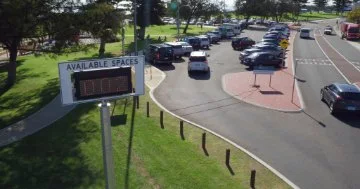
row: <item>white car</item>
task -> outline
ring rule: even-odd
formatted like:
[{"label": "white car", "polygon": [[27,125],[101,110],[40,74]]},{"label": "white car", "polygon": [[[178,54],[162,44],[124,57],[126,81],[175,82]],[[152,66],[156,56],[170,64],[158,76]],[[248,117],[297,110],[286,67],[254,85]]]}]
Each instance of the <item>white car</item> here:
[{"label": "white car", "polygon": [[208,37],[205,35],[201,35],[196,37],[200,39],[200,44],[201,48],[204,48],[209,49],[210,45],[210,41]]},{"label": "white car", "polygon": [[308,28],[301,28],[300,31],[300,38],[310,38],[310,30],[312,29]]},{"label": "white car", "polygon": [[181,41],[177,42],[179,44],[182,46],[183,54],[183,55],[188,56],[190,55],[193,50],[193,48],[189,43]]},{"label": "white car", "polygon": [[188,74],[189,74],[193,71],[200,71],[208,73],[210,72],[210,67],[209,67],[207,59],[208,55],[206,52],[202,51],[195,51],[190,54],[188,66]]}]

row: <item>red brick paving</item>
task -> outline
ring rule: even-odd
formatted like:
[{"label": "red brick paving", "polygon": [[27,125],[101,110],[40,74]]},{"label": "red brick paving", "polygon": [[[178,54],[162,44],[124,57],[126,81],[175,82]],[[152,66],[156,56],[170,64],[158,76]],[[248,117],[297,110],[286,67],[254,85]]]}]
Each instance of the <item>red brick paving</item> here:
[{"label": "red brick paving", "polygon": [[[223,87],[226,92],[235,97],[245,102],[259,106],[282,111],[301,111],[301,104],[296,86],[293,93],[293,80],[294,82],[293,73],[293,49],[292,47],[294,40],[296,32],[293,32],[289,40],[290,44],[288,48],[291,51],[288,51],[286,61],[286,67],[282,69],[276,71],[272,77],[271,86],[269,86],[270,76],[268,75],[257,75],[256,83],[260,87],[253,87],[254,81],[254,75],[252,71],[243,72],[226,74],[223,78]],[[293,95],[293,100],[292,99],[292,93]]]}]

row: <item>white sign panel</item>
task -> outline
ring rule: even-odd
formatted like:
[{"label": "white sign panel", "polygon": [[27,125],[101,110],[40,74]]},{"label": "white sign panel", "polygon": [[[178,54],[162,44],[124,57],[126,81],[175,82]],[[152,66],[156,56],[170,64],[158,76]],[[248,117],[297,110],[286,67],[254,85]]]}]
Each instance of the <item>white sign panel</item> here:
[{"label": "white sign panel", "polygon": [[[66,105],[89,102],[115,99],[127,96],[134,96],[143,95],[145,91],[144,82],[144,67],[145,61],[144,56],[124,56],[122,57],[87,60],[72,62],[64,62],[58,64],[62,99],[62,103]],[[132,86],[130,68],[135,67],[135,92],[128,92],[125,90]],[[97,78],[87,79],[83,76],[87,76],[91,75]],[[79,83],[77,78],[81,78],[81,82]],[[79,93],[86,94],[79,96]],[[105,92],[108,96],[104,96]],[[110,96],[109,94],[115,94]]]}]

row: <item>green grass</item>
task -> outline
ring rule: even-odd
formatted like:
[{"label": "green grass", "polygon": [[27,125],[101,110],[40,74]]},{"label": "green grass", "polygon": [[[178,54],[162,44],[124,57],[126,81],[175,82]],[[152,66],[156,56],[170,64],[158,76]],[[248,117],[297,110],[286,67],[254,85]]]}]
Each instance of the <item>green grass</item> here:
[{"label": "green grass", "polygon": [[[177,29],[176,25],[162,25],[158,26],[152,25],[154,26],[149,26],[146,30],[146,34],[144,35],[157,36],[162,36],[166,35],[169,36],[176,37],[177,33]],[[208,31],[210,31],[214,29],[212,28],[203,27],[202,30],[200,26],[190,25],[189,25],[189,27],[187,30],[187,35],[197,35],[201,33],[205,33]],[[126,31],[126,35],[132,35],[134,34],[134,30],[132,26],[128,26],[125,30]],[[180,28],[180,33],[181,35],[185,26],[185,25],[181,25]]]},{"label": "green grass", "polygon": [[311,21],[315,20],[330,19],[337,18],[341,15],[337,15],[334,13],[314,12],[311,13],[309,12],[301,14],[300,15],[298,19],[300,20],[304,20]]},{"label": "green grass", "polygon": [[[159,109],[147,94],[140,98],[140,109],[133,114],[132,109],[132,98],[118,100],[114,113],[115,117],[112,128],[112,135],[114,154],[116,177],[118,188],[173,188],[249,188],[250,171],[255,168],[257,172],[256,184],[257,188],[290,188],[284,182],[244,153],[218,138],[208,133],[207,138],[207,149],[209,156],[205,156],[200,144],[202,130],[185,123],[184,127],[186,140],[182,141],[178,135],[179,127],[179,120],[166,113],[164,115],[164,130],[159,127]],[[0,188],[105,188],[102,159],[101,138],[99,111],[96,104],[84,104],[79,106],[70,113],[50,126],[13,144],[0,148]],[[45,56],[35,57],[31,55],[19,58],[18,79],[15,86],[0,96],[1,111],[1,124],[14,122],[32,113],[50,101],[59,92],[58,85],[57,63],[66,60],[76,60],[97,57],[96,48],[86,52],[74,53],[55,57]],[[231,165],[234,175],[230,174],[228,168],[224,165],[225,149],[231,149]],[[120,43],[113,43],[106,46],[108,52],[120,55],[121,47]],[[145,105],[148,100],[150,104],[150,118],[145,117]],[[128,43],[126,47],[131,48],[133,44],[130,37],[126,39]],[[5,73],[0,73],[0,79],[4,81]],[[134,122],[131,121],[134,114]]]},{"label": "green grass", "polygon": [[[184,123],[185,141],[181,140],[179,134],[179,120],[166,113],[164,115],[164,129],[159,128],[159,109],[148,95],[140,96],[140,108],[133,113],[132,98],[118,100],[114,113],[115,118],[112,127],[112,136],[117,188],[143,188],[205,188],[209,189],[228,188],[249,188],[250,171],[254,168],[257,172],[256,183],[256,188],[275,188],[280,189],[291,188],[265,168],[245,154],[215,136],[207,133],[207,149],[209,156],[205,155],[201,147],[202,130]],[[50,126],[37,133],[22,140],[0,149],[0,188],[105,188],[102,159],[101,136],[99,110],[95,104],[87,104],[79,106],[69,114]],[[231,156],[230,165],[235,175],[232,175],[224,163],[225,149],[231,149]],[[150,119],[145,116],[146,101],[150,101]],[[114,102],[110,108],[114,108]]]},{"label": "green grass", "polygon": [[[98,57],[97,50],[99,49],[95,48],[85,52],[80,52],[57,56],[46,55],[38,56],[31,55],[18,57],[17,78],[16,84],[10,89],[5,92],[1,90],[5,83],[7,74],[4,70],[0,72],[0,129],[5,127],[34,113],[46,104],[50,102],[59,92],[59,84],[57,63],[64,61],[72,61]],[[160,33],[166,35],[175,35],[176,29],[169,25],[167,26],[151,26],[146,30],[150,33]],[[122,50],[120,41],[116,43],[110,43],[106,45],[107,56],[116,56],[120,55]],[[133,37],[127,36],[125,40],[126,44],[125,48],[128,51],[134,51],[134,46]],[[190,26],[189,30],[189,35],[194,35],[202,30],[194,26]],[[160,41],[156,40],[159,38],[155,36],[151,38],[151,43],[156,43],[163,42],[164,38]],[[144,44],[144,41],[139,41],[139,49],[143,48]],[[167,41],[175,40],[173,36],[167,37]],[[128,33],[132,34],[133,29],[127,29]],[[203,28],[202,32],[210,29],[208,28]]]}]

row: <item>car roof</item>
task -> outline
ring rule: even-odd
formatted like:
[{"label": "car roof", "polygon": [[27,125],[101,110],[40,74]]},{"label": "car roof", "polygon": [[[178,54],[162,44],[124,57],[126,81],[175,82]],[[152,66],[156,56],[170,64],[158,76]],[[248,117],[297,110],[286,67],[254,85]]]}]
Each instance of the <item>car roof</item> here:
[{"label": "car roof", "polygon": [[179,42],[165,42],[166,45],[174,46],[181,45]]},{"label": "car roof", "polygon": [[207,38],[207,36],[203,35],[200,35],[196,37],[200,38]]},{"label": "car roof", "polygon": [[299,30],[303,31],[307,31],[305,30],[309,31],[312,29],[308,28],[302,28]]},{"label": "car roof", "polygon": [[197,57],[206,56],[206,53],[203,51],[195,51],[191,52],[190,56],[193,57]]},{"label": "car roof", "polygon": [[151,46],[160,47],[158,48],[163,47],[172,47],[166,44],[162,43],[163,44],[151,44]]},{"label": "car roof", "polygon": [[353,84],[339,83],[333,83],[338,89],[341,92],[349,92],[360,93],[360,89],[357,86]]}]

